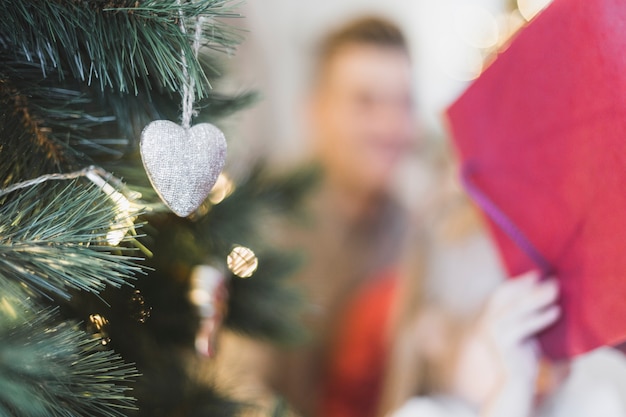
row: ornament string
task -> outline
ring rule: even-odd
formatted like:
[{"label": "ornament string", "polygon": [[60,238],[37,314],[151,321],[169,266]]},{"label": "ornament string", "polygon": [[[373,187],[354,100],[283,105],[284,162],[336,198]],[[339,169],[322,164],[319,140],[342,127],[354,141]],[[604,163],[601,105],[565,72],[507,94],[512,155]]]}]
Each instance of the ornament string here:
[{"label": "ornament string", "polygon": [[75,179],[80,177],[84,177],[88,174],[86,173],[97,170],[97,167],[91,166],[81,170],[73,172],[60,174],[47,174],[36,178],[11,185],[3,189],[0,189],[0,198],[11,193],[25,188],[29,188],[48,181],[61,180],[68,180]]},{"label": "ornament string", "polygon": [[[122,181],[100,167],[94,166],[90,166],[80,170],[66,173],[46,174],[33,179],[14,184],[0,190],[0,197],[4,196],[13,192],[38,185],[50,181],[55,181],[70,180],[85,177],[98,187],[115,205],[116,209],[116,216],[115,218],[117,226],[109,231],[106,236],[107,242],[113,246],[117,246],[125,237],[130,232],[134,234],[134,223],[137,216],[142,213],[150,210],[151,208],[144,204],[138,204],[137,201],[142,197],[141,193],[128,189]],[[150,253],[143,245],[135,241],[135,244],[141,248],[145,253]]]},{"label": "ornament string", "polygon": [[137,200],[141,198],[141,194],[137,192],[127,189],[122,181],[100,167],[94,166],[89,166],[80,170],[66,173],[45,174],[36,178],[13,184],[3,189],[0,189],[0,197],[4,196],[19,190],[32,187],[50,181],[57,181],[70,180],[84,177],[88,179],[97,186],[118,205],[123,204],[129,206],[132,204],[129,200]]},{"label": "ornament string", "polygon": [[[191,118],[196,115],[194,109],[195,94],[193,81],[188,70],[188,62],[184,50],[181,50],[181,58],[183,75],[185,79],[183,87],[182,102],[182,108],[181,123],[183,128],[188,129],[191,127]],[[194,58],[197,59],[201,45],[203,22],[203,16],[197,16],[194,31],[194,39],[192,47],[194,54]],[[179,11],[181,32],[186,36],[187,32],[185,25],[185,21],[182,7]],[[178,0],[178,5],[181,5],[181,1]]]},{"label": "ornament string", "polygon": [[[205,22],[200,14],[192,16],[195,28],[188,27],[192,19],[186,19],[184,2],[194,0],[177,0],[178,10],[178,21],[181,37],[184,42],[180,47],[180,54],[182,82],[180,89],[182,98],[181,111],[181,125],[167,120],[155,120],[148,124],[141,133],[140,151],[143,164],[151,184],[165,205],[175,214],[181,217],[187,217],[199,208],[212,189],[225,163],[227,143],[220,129],[208,123],[201,123],[191,126],[192,118],[196,116],[194,101],[196,95],[201,96],[202,91],[195,88],[202,85],[199,80],[195,80],[191,64],[197,64],[199,52],[203,41],[203,31]],[[196,68],[203,81],[208,81],[200,68]],[[192,36],[188,36],[187,28],[195,31]]]}]

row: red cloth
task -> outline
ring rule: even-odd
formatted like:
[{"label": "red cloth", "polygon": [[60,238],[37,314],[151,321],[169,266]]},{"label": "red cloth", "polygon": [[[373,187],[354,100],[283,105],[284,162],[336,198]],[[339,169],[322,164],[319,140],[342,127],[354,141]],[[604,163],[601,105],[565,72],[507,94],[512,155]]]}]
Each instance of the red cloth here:
[{"label": "red cloth", "polygon": [[[603,345],[615,345],[626,340],[626,0],[556,0],[525,28],[511,44],[448,111],[451,126],[463,164],[470,164],[475,170],[472,180],[517,226],[534,246],[549,262],[560,280],[563,315],[559,322],[539,337],[544,350],[551,358],[568,358]],[[516,275],[536,267],[526,254],[498,227],[491,223],[493,234],[510,273]]]},{"label": "red cloth", "polygon": [[376,416],[383,385],[389,349],[386,338],[389,318],[398,280],[396,274],[390,273],[367,284],[357,293],[349,304],[339,324],[327,371],[319,417],[372,417]]}]

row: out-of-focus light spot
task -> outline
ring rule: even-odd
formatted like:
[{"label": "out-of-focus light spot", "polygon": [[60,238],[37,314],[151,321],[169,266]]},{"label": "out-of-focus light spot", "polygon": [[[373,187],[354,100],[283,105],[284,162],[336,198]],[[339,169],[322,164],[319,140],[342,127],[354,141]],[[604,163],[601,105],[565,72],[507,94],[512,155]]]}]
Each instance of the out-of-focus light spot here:
[{"label": "out-of-focus light spot", "polygon": [[232,180],[222,173],[219,176],[214,186],[209,195],[209,201],[215,205],[220,203],[234,191],[235,186]]},{"label": "out-of-focus light spot", "polygon": [[152,311],[152,307],[148,305],[143,295],[140,290],[135,290],[129,301],[130,304],[131,316],[133,318],[138,322],[142,324],[146,322],[150,318]]},{"label": "out-of-focus light spot", "polygon": [[2,301],[0,303],[0,309],[4,312],[11,316],[13,319],[17,318],[17,314],[12,304],[6,297],[2,297]]},{"label": "out-of-focus light spot", "polygon": [[460,81],[470,81],[478,77],[481,73],[483,69],[483,56],[480,49],[470,47],[458,38],[458,36],[448,35],[441,38],[438,43],[438,62],[443,71],[451,78]]},{"label": "out-of-focus light spot", "polygon": [[213,357],[215,353],[216,338],[220,328],[222,321],[227,309],[228,293],[225,283],[225,277],[222,271],[209,265],[197,265],[192,271],[190,279],[190,284],[191,288],[189,294],[190,301],[197,307],[197,311],[200,317],[200,324],[196,332],[195,345],[196,350],[199,354],[210,357]]},{"label": "out-of-focus light spot", "polygon": [[[136,210],[131,202],[125,195],[118,191],[97,174],[93,172],[87,172],[86,177],[100,188],[112,201],[115,205],[116,214],[115,219],[115,226],[107,233],[106,237],[107,243],[113,246],[119,245],[124,239],[128,233],[134,226],[134,214]],[[140,198],[141,194],[137,192],[132,192],[131,196]]]},{"label": "out-of-focus light spot", "polygon": [[517,0],[518,9],[524,18],[529,21],[550,4],[553,0]]},{"label": "out-of-focus light spot", "polygon": [[218,269],[209,265],[197,265],[193,270],[190,279],[190,286],[189,299],[198,309],[201,317],[211,317],[215,315],[216,309],[215,304],[222,298],[226,298],[226,295],[222,293],[224,291],[224,274]]},{"label": "out-of-focus light spot", "polygon": [[109,244],[113,246],[115,246],[119,245],[126,235],[128,230],[128,228],[122,228],[124,229],[119,229],[111,230],[107,232],[106,239]]},{"label": "out-of-focus light spot", "polygon": [[117,223],[116,227],[107,232],[106,238],[108,243],[113,246],[119,245],[124,239],[128,233],[134,226],[134,221],[133,210],[130,201],[122,194],[116,191],[111,191],[113,192],[107,193],[112,200],[116,205],[116,214],[115,219]]},{"label": "out-of-focus light spot", "polygon": [[232,273],[241,278],[249,278],[256,272],[258,265],[258,259],[254,252],[250,249],[242,246],[235,246],[227,257],[227,263],[228,267]]},{"label": "out-of-focus light spot", "polygon": [[100,339],[102,345],[106,345],[110,343],[111,339],[109,338],[107,328],[109,323],[107,319],[103,316],[99,314],[90,314],[89,318],[94,336]]},{"label": "out-of-focus light spot", "polygon": [[498,17],[497,21],[500,29],[500,38],[498,42],[498,46],[499,48],[506,44],[526,23],[525,17],[523,17],[518,9],[516,9],[508,13],[504,13]]},{"label": "out-of-focus light spot", "polygon": [[91,322],[97,330],[101,330],[108,324],[108,320],[104,317],[99,314],[93,314],[89,316],[89,318]]},{"label": "out-of-focus light spot", "polygon": [[457,33],[461,39],[469,45],[476,48],[491,48],[497,44],[499,37],[499,31],[496,19],[488,10],[476,5],[466,5],[455,10],[454,17],[454,26]]},{"label": "out-of-focus light spot", "polygon": [[189,296],[192,303],[196,305],[202,305],[210,303],[212,299],[212,297],[210,293],[204,289],[195,288],[191,290]]}]

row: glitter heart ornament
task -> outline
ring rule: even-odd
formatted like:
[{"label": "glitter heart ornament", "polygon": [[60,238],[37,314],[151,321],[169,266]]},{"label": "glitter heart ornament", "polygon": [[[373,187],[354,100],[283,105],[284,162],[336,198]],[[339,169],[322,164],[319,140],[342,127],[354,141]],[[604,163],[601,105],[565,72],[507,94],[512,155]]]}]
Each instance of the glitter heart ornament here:
[{"label": "glitter heart ornament", "polygon": [[146,126],[141,134],[140,151],[144,166],[153,187],[165,204],[178,216],[185,217],[193,213],[204,201],[213,187],[224,166],[227,146],[224,135],[220,129],[208,123],[202,123],[187,129],[169,121],[157,120]]}]

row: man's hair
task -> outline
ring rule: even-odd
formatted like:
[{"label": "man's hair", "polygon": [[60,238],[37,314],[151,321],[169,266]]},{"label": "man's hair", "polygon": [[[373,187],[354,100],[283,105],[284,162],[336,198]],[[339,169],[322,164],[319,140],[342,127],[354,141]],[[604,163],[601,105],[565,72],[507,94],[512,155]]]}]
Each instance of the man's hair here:
[{"label": "man's hair", "polygon": [[339,50],[347,46],[354,45],[368,45],[389,48],[396,48],[401,51],[409,53],[409,48],[402,30],[398,26],[392,22],[383,18],[371,16],[372,17],[364,17],[351,21],[327,35],[322,41],[319,46],[317,60],[317,66],[318,72],[332,59]]}]

